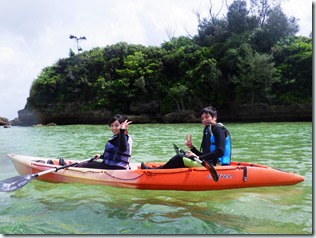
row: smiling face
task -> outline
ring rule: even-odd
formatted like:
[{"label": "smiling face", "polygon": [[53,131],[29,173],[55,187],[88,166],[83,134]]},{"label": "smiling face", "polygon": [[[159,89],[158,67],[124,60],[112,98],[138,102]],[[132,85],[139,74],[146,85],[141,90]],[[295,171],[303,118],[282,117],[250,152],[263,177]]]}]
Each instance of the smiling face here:
[{"label": "smiling face", "polygon": [[117,120],[112,123],[110,125],[111,130],[114,135],[119,134],[121,126],[121,123]]},{"label": "smiling face", "polygon": [[216,122],[217,117],[216,116],[212,117],[209,113],[203,113],[201,116],[201,120],[203,125],[206,126],[211,124],[215,124]]}]

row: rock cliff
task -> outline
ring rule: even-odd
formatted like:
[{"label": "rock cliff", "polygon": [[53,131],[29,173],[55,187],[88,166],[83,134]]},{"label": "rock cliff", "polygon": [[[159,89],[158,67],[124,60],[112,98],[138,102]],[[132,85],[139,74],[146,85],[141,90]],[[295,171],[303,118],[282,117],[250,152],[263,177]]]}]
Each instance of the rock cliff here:
[{"label": "rock cliff", "polygon": [[[253,105],[232,105],[225,107],[217,108],[219,114],[218,121],[225,122],[271,122],[294,121],[312,121],[312,104],[279,105],[255,104]],[[73,110],[68,109],[67,111],[56,113],[39,112],[34,110],[32,111],[25,109],[18,111],[18,119],[16,124],[21,125],[30,126],[28,125],[55,123],[59,125],[72,124],[106,124],[108,120],[112,115],[112,111],[105,110],[81,112],[77,111],[73,107]],[[135,123],[191,123],[200,122],[197,112],[190,110],[178,112],[173,112],[163,115],[160,114],[158,105],[154,102],[149,102],[146,104],[131,106],[130,113],[126,116]]]},{"label": "rock cliff", "polygon": [[10,125],[9,119],[8,119],[4,117],[0,117],[0,126],[6,125]]}]

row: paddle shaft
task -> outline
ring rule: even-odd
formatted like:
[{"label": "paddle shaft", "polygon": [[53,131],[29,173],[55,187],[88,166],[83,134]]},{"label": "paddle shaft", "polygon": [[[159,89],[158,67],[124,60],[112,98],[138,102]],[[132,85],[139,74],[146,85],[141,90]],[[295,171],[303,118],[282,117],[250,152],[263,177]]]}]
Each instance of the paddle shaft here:
[{"label": "paddle shaft", "polygon": [[88,162],[89,160],[89,162],[95,159],[96,158],[89,158],[91,159],[82,160],[84,161],[76,162],[71,164],[58,167],[56,167],[52,169],[46,170],[32,175],[35,177],[41,176],[52,172],[58,172],[59,170],[66,169],[66,168],[74,166],[80,163]]},{"label": "paddle shaft", "polygon": [[202,166],[203,164],[203,163],[198,157],[194,157],[194,160],[201,164]]}]

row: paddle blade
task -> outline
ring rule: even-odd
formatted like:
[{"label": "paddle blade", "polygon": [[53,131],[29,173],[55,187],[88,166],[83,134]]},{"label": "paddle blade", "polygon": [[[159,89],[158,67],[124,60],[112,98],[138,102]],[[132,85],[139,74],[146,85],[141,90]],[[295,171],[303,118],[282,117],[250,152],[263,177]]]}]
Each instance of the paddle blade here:
[{"label": "paddle blade", "polygon": [[17,176],[0,181],[0,192],[11,192],[16,190],[22,187],[31,181],[35,176],[31,174],[25,174],[27,175],[23,175]]},{"label": "paddle blade", "polygon": [[174,151],[175,149],[176,154],[181,154],[185,156],[186,154],[186,152],[182,149],[181,149],[176,145],[173,143]]},{"label": "paddle blade", "polygon": [[177,147],[178,146],[173,143],[174,151],[175,149],[176,154],[177,154],[181,153],[179,152],[179,148]]},{"label": "paddle blade", "polygon": [[207,169],[211,174],[213,178],[214,181],[217,182],[218,182],[219,178],[217,172],[213,166],[208,162],[207,161],[203,161],[203,163]]}]

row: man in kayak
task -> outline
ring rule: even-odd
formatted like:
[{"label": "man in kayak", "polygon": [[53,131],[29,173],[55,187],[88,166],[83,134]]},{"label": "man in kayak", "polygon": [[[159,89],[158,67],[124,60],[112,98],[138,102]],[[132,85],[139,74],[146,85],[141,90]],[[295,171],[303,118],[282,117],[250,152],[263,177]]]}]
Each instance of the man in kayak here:
[{"label": "man in kayak", "polygon": [[[118,114],[109,120],[109,127],[111,128],[113,135],[108,141],[105,146],[104,154],[100,155],[96,155],[95,160],[88,162],[79,164],[75,167],[81,167],[101,169],[129,169],[129,163],[131,156],[132,142],[132,138],[127,134],[128,125],[133,122],[126,120],[122,115]],[[101,161],[94,161],[100,158],[103,160]]]},{"label": "man in kayak", "polygon": [[[200,113],[202,123],[205,127],[204,128],[202,142],[200,151],[196,149],[192,142],[192,135],[186,135],[186,139],[185,144],[190,150],[185,154],[177,154],[172,158],[165,164],[154,169],[168,169],[174,168],[193,167],[199,166],[199,164],[193,160],[186,158],[187,157],[193,158],[197,156],[199,160],[203,161],[207,161],[214,166],[218,164],[223,165],[229,165],[231,160],[231,137],[229,132],[227,128],[222,124],[216,122],[217,118],[217,111],[213,107],[209,106],[202,109]],[[153,169],[143,163],[141,163],[141,169]]]}]

